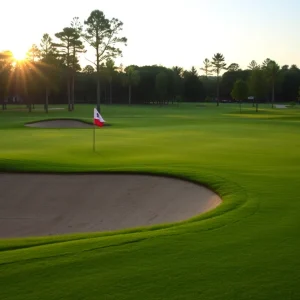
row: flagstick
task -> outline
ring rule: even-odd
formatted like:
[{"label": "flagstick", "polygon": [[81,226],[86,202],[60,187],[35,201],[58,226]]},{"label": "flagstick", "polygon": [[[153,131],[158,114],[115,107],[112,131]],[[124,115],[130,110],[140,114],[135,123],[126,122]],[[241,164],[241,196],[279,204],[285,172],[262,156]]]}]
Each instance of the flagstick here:
[{"label": "flagstick", "polygon": [[94,124],[93,129],[93,152],[95,152],[95,135],[96,127]]}]

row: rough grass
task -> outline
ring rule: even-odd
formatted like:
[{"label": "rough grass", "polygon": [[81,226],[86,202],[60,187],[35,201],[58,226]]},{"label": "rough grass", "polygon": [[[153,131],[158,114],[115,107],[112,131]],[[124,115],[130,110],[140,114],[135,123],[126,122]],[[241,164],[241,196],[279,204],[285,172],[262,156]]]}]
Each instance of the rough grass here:
[{"label": "rough grass", "polygon": [[51,111],[47,117],[43,112],[0,111],[0,171],[92,172],[99,171],[117,171],[148,172],[178,176],[201,182],[217,191],[225,202],[215,210],[179,224],[170,224],[111,233],[99,233],[0,241],[0,299],[209,299],[300,299],[300,265],[299,254],[300,244],[300,195],[299,191],[300,153],[300,109],[294,108],[281,110],[264,107],[257,114],[251,106],[244,107],[241,115],[237,105],[227,104],[218,108],[212,105],[201,107],[186,105],[163,107],[137,107],[119,106],[103,107],[103,117],[114,126],[97,130],[97,153],[92,153],[92,129],[47,129],[25,128],[23,123],[46,118],[76,118],[92,121],[93,106],[77,106],[75,112]]}]

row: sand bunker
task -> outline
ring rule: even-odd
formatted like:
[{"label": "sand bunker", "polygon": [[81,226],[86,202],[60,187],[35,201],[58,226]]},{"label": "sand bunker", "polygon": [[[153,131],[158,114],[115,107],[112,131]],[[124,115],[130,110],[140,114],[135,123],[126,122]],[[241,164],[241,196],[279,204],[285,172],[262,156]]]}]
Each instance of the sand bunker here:
[{"label": "sand bunker", "polygon": [[31,127],[46,128],[90,128],[94,125],[77,120],[58,119],[56,120],[48,120],[31,123],[26,124],[25,126]]},{"label": "sand bunker", "polygon": [[139,175],[106,175],[102,174],[86,175],[16,174],[10,174],[0,173],[0,238],[34,236],[40,236],[84,232],[108,231],[184,220],[214,208],[221,203],[221,199],[213,192],[199,185],[176,179]]}]

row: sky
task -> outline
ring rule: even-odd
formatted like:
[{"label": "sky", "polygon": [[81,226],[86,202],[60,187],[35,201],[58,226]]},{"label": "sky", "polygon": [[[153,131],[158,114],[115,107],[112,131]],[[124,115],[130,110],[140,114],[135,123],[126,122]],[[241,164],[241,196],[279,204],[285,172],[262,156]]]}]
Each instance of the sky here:
[{"label": "sky", "polygon": [[[78,16],[82,23],[87,19],[91,11],[97,9],[103,11],[107,18],[117,18],[124,23],[123,36],[127,37],[129,43],[123,48],[123,57],[116,60],[116,64],[131,65],[163,65],[169,67],[177,65],[189,70],[192,66],[200,68],[204,59],[212,57],[215,53],[219,52],[223,54],[227,63],[237,63],[245,69],[251,60],[255,60],[260,63],[267,58],[275,60],[281,65],[300,64],[300,40],[299,36],[300,20],[300,0],[294,0],[150,0],[87,0],[83,1],[57,0],[48,1],[32,0],[12,0],[6,2],[1,8],[0,26],[1,30],[0,50],[10,50],[19,58],[23,56],[33,43],[39,44],[43,34],[48,33],[52,36],[69,25],[73,17]],[[81,59],[83,65],[90,64],[89,60],[94,60],[94,52],[89,50]]]}]

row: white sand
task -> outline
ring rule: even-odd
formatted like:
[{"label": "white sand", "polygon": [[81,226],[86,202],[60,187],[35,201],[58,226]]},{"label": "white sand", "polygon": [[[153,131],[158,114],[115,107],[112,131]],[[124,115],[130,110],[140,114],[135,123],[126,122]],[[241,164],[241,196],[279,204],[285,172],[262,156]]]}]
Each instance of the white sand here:
[{"label": "white sand", "polygon": [[102,174],[88,175],[15,174],[0,173],[0,238],[32,236],[41,236],[82,232],[90,232],[114,230],[185,220],[214,208],[221,203],[221,199],[216,194],[202,186],[180,180],[160,177],[135,175],[106,175]]}]

